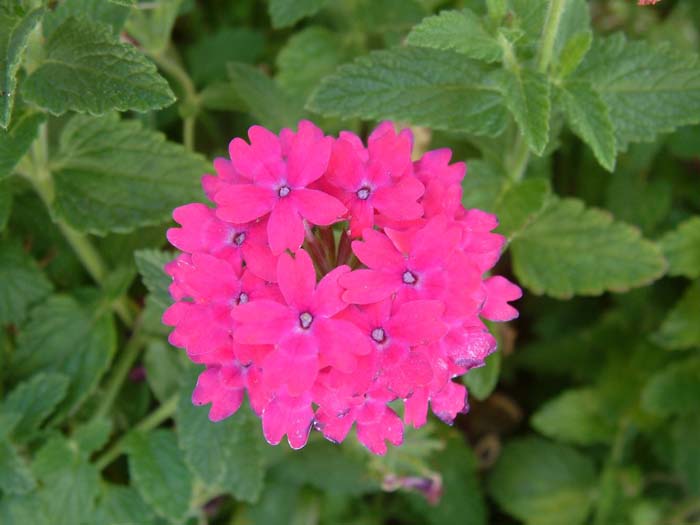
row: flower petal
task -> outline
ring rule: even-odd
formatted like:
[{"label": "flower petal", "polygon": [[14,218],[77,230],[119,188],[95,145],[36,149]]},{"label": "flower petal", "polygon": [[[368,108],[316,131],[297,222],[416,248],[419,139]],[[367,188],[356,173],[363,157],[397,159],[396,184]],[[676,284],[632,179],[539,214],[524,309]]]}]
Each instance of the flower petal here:
[{"label": "flower petal", "polygon": [[290,199],[285,198],[279,200],[278,204],[273,209],[268,220],[267,230],[270,247],[273,255],[278,255],[287,249],[295,252],[302,246],[304,239],[304,232],[303,221]]},{"label": "flower petal", "polygon": [[400,276],[378,271],[361,269],[351,272],[340,277],[339,284],[346,289],[341,298],[348,303],[355,304],[368,304],[377,302],[389,296],[401,286],[401,281]]},{"label": "flower petal", "polygon": [[308,309],[312,306],[315,284],[316,286],[316,275],[314,267],[310,257],[305,250],[299,249],[294,258],[287,253],[282,253],[279,258],[277,268],[277,280],[281,291],[287,303],[299,311],[303,311]]},{"label": "flower petal", "polygon": [[309,221],[310,224],[325,226],[341,220],[347,211],[346,207],[339,200],[324,192],[316,190],[304,189],[297,189],[292,192],[291,196],[300,215]]},{"label": "flower petal", "polygon": [[215,198],[218,206],[216,214],[220,219],[238,224],[246,223],[262,217],[268,213],[274,208],[278,198],[274,190],[270,188],[265,188],[249,184],[241,184],[237,185],[231,185],[222,189],[217,193]]}]

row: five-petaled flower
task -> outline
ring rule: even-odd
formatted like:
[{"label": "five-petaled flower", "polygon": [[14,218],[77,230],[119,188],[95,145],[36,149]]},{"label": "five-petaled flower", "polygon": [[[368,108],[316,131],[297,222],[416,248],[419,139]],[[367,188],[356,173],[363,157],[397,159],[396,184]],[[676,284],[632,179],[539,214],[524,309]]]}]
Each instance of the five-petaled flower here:
[{"label": "five-petaled flower", "polygon": [[[204,192],[216,205],[186,204],[172,214],[180,226],[168,230],[168,240],[183,253],[165,267],[172,280],[170,291],[176,302],[165,311],[163,322],[174,327],[169,342],[186,350],[191,360],[205,366],[191,397],[196,404],[211,404],[210,419],[216,422],[237,412],[247,394],[251,408],[261,417],[265,439],[276,445],[285,435],[293,448],[303,447],[313,427],[334,443],[343,441],[354,424],[360,441],[375,454],[385,454],[388,443],[402,444],[404,425],[425,425],[429,409],[447,424],[467,408],[467,389],[453,379],[482,364],[497,345],[481,319],[507,321],[517,317],[517,311],[507,303],[522,296],[519,288],[501,276],[484,277],[498,260],[505,239],[492,231],[498,225],[495,216],[461,206],[464,163],[450,164],[450,150],[429,151],[414,163],[411,159],[413,140],[408,129],[397,133],[392,123],[384,122],[369,136],[367,147],[353,133],[343,132],[334,140],[308,121],[302,121],[297,132],[285,129],[278,136],[257,125],[249,130],[250,144],[237,138],[230,143],[230,159],[215,159],[216,174],[203,177]],[[398,400],[404,404],[403,420],[389,404]]]}]

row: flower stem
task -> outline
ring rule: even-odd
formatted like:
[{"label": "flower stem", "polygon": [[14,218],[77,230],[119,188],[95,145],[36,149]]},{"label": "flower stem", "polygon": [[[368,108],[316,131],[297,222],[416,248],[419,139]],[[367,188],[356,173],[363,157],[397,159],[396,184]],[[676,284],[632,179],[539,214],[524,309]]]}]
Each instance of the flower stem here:
[{"label": "flower stem", "polygon": [[538,70],[542,73],[546,73],[552,58],[554,46],[558,32],[561,19],[565,6],[565,0],[551,0],[549,5],[544,27],[540,43],[538,58]]},{"label": "flower stem", "polygon": [[[162,405],[142,420],[134,427],[132,431],[147,431],[155,428],[172,416],[177,408],[178,396],[174,395],[163,403]],[[129,434],[127,433],[121,437],[101,455],[96,459],[95,464],[98,470],[102,470],[114,461],[122,452]]]}]

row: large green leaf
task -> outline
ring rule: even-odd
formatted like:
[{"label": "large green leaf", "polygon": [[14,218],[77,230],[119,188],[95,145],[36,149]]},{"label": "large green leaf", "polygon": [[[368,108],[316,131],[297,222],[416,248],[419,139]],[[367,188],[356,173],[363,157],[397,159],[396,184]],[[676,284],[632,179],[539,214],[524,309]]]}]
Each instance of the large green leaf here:
[{"label": "large green leaf", "polygon": [[375,119],[394,119],[435,128],[469,132],[480,135],[498,135],[503,129],[507,120],[502,96],[487,69],[481,63],[467,59],[459,53],[425,48],[407,47],[374,52],[338,68],[337,72],[324,80],[310,100],[308,108],[326,115]]},{"label": "large green leaf", "polygon": [[199,156],[186,151],[181,145],[166,141],[162,134],[144,129],[138,121],[120,121],[116,115],[101,117],[76,116],[63,128],[58,155],[51,161],[55,166],[53,171],[56,190],[55,211],[77,230],[100,234],[108,232],[127,232],[139,227],[166,222],[175,207],[202,198],[199,179],[208,164]]},{"label": "large green leaf", "polygon": [[675,350],[679,350],[700,347],[700,278],[687,288],[684,294],[668,314],[662,323],[659,329],[654,335],[655,340],[664,347]]},{"label": "large green leaf", "polygon": [[[19,10],[0,5],[0,128],[8,129],[13,109],[17,80],[17,76],[30,34],[42,19],[45,9],[40,7],[28,12],[23,13]],[[0,145],[2,142],[2,132],[0,132]],[[0,168],[0,179],[2,170]]]},{"label": "large green leaf", "polygon": [[103,489],[98,502],[94,522],[95,525],[156,525],[154,513],[144,501],[136,490],[131,487],[108,484]]},{"label": "large green leaf", "polygon": [[15,446],[8,440],[0,437],[0,490],[6,494],[24,494],[33,490],[36,486],[36,482],[29,467]]},{"label": "large green leaf", "polygon": [[574,444],[587,445],[597,443],[608,443],[614,436],[616,425],[606,415],[608,410],[605,405],[606,401],[599,392],[592,388],[567,390],[542,405],[533,415],[531,419],[531,424],[537,431],[546,436],[556,440]]},{"label": "large green leaf", "polygon": [[23,83],[22,92],[24,98],[56,115],[62,114],[69,110],[99,115],[114,110],[124,111],[128,110],[145,111],[162,108],[174,102],[175,98],[166,80],[158,74],[156,66],[133,46],[116,41],[110,26],[69,17],[49,37],[46,46],[48,51],[46,58],[36,70],[31,73]]},{"label": "large green leaf", "polygon": [[11,323],[18,323],[23,321],[29,308],[48,295],[52,290],[52,285],[44,275],[29,255],[25,253],[20,244],[12,241],[0,241],[0,325]]},{"label": "large green leaf", "polygon": [[662,248],[669,262],[669,275],[682,275],[691,278],[695,278],[700,277],[700,216],[695,216],[680,224],[677,229],[666,234],[661,241]]},{"label": "large green leaf", "polygon": [[45,18],[43,22],[42,27],[45,36],[48,37],[67,19],[71,16],[109,25],[116,36],[120,32],[129,14],[129,8],[122,5],[118,5],[104,0],[64,0],[49,14]]},{"label": "large green leaf", "polygon": [[693,357],[687,360],[671,364],[654,375],[643,390],[642,397],[642,406],[651,412],[663,415],[676,414],[683,414],[693,412],[700,412],[700,358]]},{"label": "large green leaf", "polygon": [[[190,474],[184,462],[174,432],[167,430],[156,430],[149,432],[135,431],[130,434],[128,441],[129,472],[133,483],[143,498],[156,513],[174,522],[180,522],[188,513],[192,491],[192,482]],[[205,442],[198,444],[204,448],[210,446]]]},{"label": "large green leaf", "polygon": [[13,371],[20,379],[41,372],[57,372],[70,377],[71,381],[65,398],[59,407],[59,415],[69,414],[75,411],[80,405],[94,390],[110,363],[116,347],[116,338],[114,322],[111,313],[96,311],[92,304],[80,304],[75,298],[64,295],[53,295],[33,310],[29,320],[22,328],[19,334],[17,348],[13,358]]},{"label": "large green leaf", "polygon": [[584,522],[589,512],[596,483],[593,464],[590,459],[571,448],[538,438],[521,438],[508,442],[489,479],[489,491],[500,507],[512,515],[524,521],[529,525],[578,525]]},{"label": "large green leaf", "polygon": [[192,469],[207,485],[231,494],[238,500],[251,501],[257,500],[262,488],[264,472],[263,465],[263,443],[259,420],[246,405],[232,416],[216,423],[208,420],[207,409],[193,405],[191,398],[191,391],[194,381],[183,381],[183,388],[180,395],[176,419],[179,444],[184,451],[185,459]]},{"label": "large green leaf", "polygon": [[618,150],[625,150],[630,142],[646,142],[654,140],[658,134],[672,131],[680,126],[700,122],[700,63],[697,55],[674,50],[667,44],[653,44],[645,42],[628,42],[621,33],[610,37],[596,39],[590,51],[577,71],[575,77],[590,82],[608,107],[616,133]]},{"label": "large green leaf", "polygon": [[321,9],[328,0],[269,0],[268,8],[273,27],[278,28],[290,26],[305,17],[313,15]]},{"label": "large green leaf", "polygon": [[415,46],[457,51],[471,58],[488,62],[496,62],[502,58],[502,49],[497,39],[488,31],[483,22],[473,11],[467,9],[460,11],[445,10],[434,16],[429,17],[413,28],[407,38],[407,44]]},{"label": "large green leaf", "polygon": [[660,277],[665,271],[666,263],[658,246],[642,238],[638,230],[623,223],[615,222],[609,214],[595,208],[587,209],[581,201],[574,199],[557,199],[553,198],[539,216],[528,225],[512,243],[515,273],[522,284],[537,294],[545,293],[554,297],[567,298],[573,295],[598,295],[606,291],[622,291],[647,284]]}]

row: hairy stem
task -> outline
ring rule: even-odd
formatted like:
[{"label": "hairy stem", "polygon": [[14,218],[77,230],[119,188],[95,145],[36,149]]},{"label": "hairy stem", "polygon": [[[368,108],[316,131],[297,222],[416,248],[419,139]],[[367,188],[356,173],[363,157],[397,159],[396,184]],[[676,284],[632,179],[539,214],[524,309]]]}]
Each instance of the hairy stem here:
[{"label": "hairy stem", "polygon": [[549,6],[541,39],[538,56],[538,70],[544,74],[550,65],[562,15],[565,7],[565,0],[551,0]]}]

